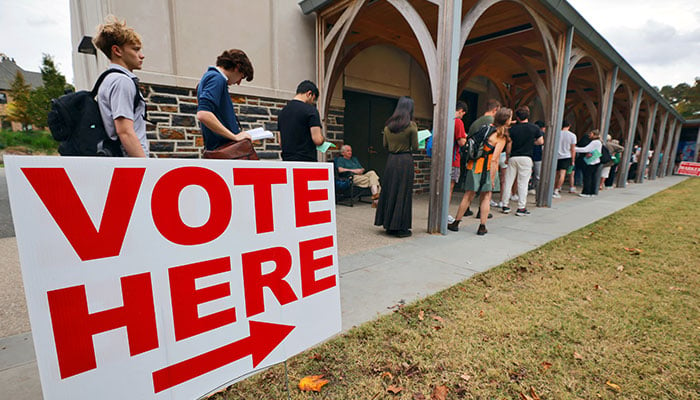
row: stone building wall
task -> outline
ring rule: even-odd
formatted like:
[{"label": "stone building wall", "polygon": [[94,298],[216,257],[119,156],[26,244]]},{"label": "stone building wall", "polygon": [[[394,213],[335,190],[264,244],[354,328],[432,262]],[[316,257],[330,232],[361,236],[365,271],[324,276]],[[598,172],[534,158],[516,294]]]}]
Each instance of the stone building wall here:
[{"label": "stone building wall", "polygon": [[[196,118],[197,102],[195,89],[191,88],[184,88],[145,84],[140,85],[146,99],[148,114],[147,133],[152,157],[161,158],[201,158],[203,139]],[[259,127],[272,131],[275,137],[263,141],[255,147],[260,159],[277,160],[281,159],[281,148],[277,120],[277,115],[290,99],[277,99],[232,94],[231,99],[243,130]],[[336,145],[336,149],[329,151],[328,159],[338,156],[340,146],[343,144],[344,124],[344,109],[337,107],[330,107],[326,134],[327,140]],[[423,151],[414,155],[415,178],[414,187],[415,194],[429,191],[430,167],[430,160]],[[418,120],[419,129],[429,129],[431,124],[430,120]]]}]

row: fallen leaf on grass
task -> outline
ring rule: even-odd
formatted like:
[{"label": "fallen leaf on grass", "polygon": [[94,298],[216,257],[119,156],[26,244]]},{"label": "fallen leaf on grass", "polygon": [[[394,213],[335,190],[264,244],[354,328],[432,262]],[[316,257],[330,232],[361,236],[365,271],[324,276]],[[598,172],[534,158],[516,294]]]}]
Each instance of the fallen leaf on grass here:
[{"label": "fallen leaf on grass", "polygon": [[479,317],[484,317],[485,314],[483,310],[480,310],[479,315]]},{"label": "fallen leaf on grass", "polygon": [[573,356],[574,358],[579,360],[583,360],[583,356],[578,353],[579,352],[574,351]]},{"label": "fallen leaf on grass", "polygon": [[634,248],[623,247],[625,248],[623,249],[634,255],[640,255],[643,251],[642,249]]},{"label": "fallen leaf on grass", "polygon": [[544,372],[545,371],[546,371],[552,367],[552,364],[548,362],[542,362],[541,364]]},{"label": "fallen leaf on grass", "polygon": [[403,389],[402,387],[398,387],[394,385],[390,385],[387,389],[387,392],[394,394],[396,394],[400,393]]},{"label": "fallen leaf on grass", "polygon": [[444,320],[443,318],[439,316],[433,315],[432,318],[437,321],[443,324],[444,324]]},{"label": "fallen leaf on grass", "polygon": [[592,298],[590,296],[586,296],[585,299],[586,301],[591,302],[592,302]]},{"label": "fallen leaf on grass", "polygon": [[460,376],[463,380],[468,381],[471,379],[471,376],[467,374],[464,374]]},{"label": "fallen leaf on grass", "polygon": [[533,388],[530,389],[530,393],[529,395],[527,394],[519,393],[520,399],[523,400],[541,400],[541,399],[536,393]]},{"label": "fallen leaf on grass", "polygon": [[488,302],[490,296],[489,293],[486,293],[484,296],[484,297],[483,301],[486,302]]},{"label": "fallen leaf on grass", "polygon": [[606,384],[609,388],[617,392],[621,392],[621,387],[618,385],[609,381],[607,381]]},{"label": "fallen leaf on grass", "polygon": [[320,392],[322,387],[330,381],[323,379],[323,375],[314,375],[312,376],[306,376],[300,380],[298,386],[300,390],[305,391],[311,391]]},{"label": "fallen leaf on grass", "polygon": [[670,285],[669,290],[674,291],[685,291],[685,289],[683,288],[671,286]]},{"label": "fallen leaf on grass", "polygon": [[424,319],[425,312],[422,310],[421,310],[418,315],[418,319],[421,321],[425,320]]},{"label": "fallen leaf on grass", "polygon": [[388,380],[393,380],[393,375],[389,372],[383,372],[380,377],[382,378],[382,379],[386,377],[390,379]]},{"label": "fallen leaf on grass", "polygon": [[624,270],[624,266],[622,265],[618,265],[620,266],[617,266],[616,270],[619,272],[625,271]]},{"label": "fallen leaf on grass", "polygon": [[446,400],[448,389],[446,386],[436,386],[433,391],[431,395],[431,400]]}]

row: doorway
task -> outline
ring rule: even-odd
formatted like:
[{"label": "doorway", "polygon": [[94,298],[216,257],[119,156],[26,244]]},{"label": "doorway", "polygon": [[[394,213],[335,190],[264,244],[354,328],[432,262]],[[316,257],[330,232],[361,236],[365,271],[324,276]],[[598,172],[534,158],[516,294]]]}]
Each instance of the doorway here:
[{"label": "doorway", "polygon": [[398,99],[345,90],[343,94],[345,100],[344,123],[344,142],[352,147],[354,157],[355,155],[366,170],[374,170],[381,177],[384,171],[388,153],[383,146],[383,130],[386,120],[392,115],[397,103]]}]

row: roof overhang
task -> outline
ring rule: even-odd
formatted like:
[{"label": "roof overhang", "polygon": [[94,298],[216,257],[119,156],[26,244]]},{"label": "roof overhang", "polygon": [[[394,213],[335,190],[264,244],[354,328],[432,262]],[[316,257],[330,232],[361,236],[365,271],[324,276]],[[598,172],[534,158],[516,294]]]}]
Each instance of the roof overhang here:
[{"label": "roof overhang", "polygon": [[[620,71],[629,77],[634,83],[640,87],[652,98],[660,104],[674,116],[679,120],[684,121],[683,117],[660,95],[657,90],[647,83],[631,65],[565,0],[539,0],[545,7],[567,25],[574,27],[575,33],[586,41],[603,56],[607,58],[613,64],[619,66]],[[303,0],[298,3],[303,13],[308,14],[319,11],[339,0]]]}]

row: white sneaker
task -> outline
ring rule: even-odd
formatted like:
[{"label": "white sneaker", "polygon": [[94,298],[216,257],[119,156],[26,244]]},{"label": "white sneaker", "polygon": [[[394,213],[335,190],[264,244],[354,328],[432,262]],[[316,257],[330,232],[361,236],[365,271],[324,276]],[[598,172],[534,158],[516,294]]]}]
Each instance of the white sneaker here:
[{"label": "white sneaker", "polygon": [[497,207],[499,203],[495,202],[497,201],[491,200],[490,201],[490,206],[493,207]]},{"label": "white sneaker", "polygon": [[591,195],[580,193],[577,195],[580,197],[587,198],[591,197]]},{"label": "white sneaker", "polygon": [[553,193],[552,197],[555,198],[561,198],[561,196],[559,190],[555,190]]},{"label": "white sneaker", "polygon": [[501,200],[499,203],[498,201],[497,207],[502,208],[505,206],[503,202]]},{"label": "white sneaker", "polygon": [[510,199],[511,201],[516,202],[519,200],[519,196],[517,194],[513,194]]},{"label": "white sneaker", "polygon": [[452,215],[448,215],[448,220],[447,218],[448,224],[454,223],[455,219]]},{"label": "white sneaker", "polygon": [[569,189],[569,193],[576,193],[576,188],[574,187],[570,187]]}]

